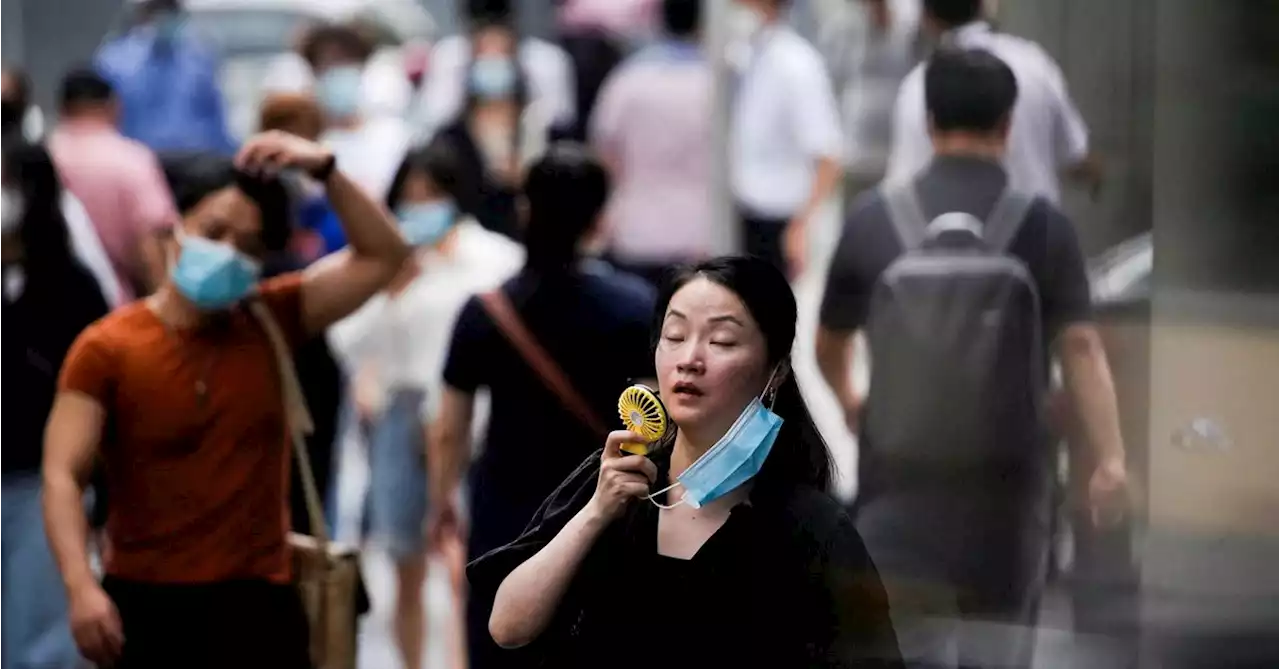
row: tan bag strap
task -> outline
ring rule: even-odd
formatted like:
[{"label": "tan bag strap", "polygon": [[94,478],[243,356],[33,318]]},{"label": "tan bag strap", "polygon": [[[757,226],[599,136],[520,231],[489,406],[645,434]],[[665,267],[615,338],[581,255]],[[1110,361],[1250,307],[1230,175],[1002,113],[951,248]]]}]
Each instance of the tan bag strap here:
[{"label": "tan bag strap", "polygon": [[328,554],[330,540],[328,535],[323,508],[306,445],[306,438],[315,428],[295,368],[291,350],[276,320],[262,300],[251,300],[248,304],[251,313],[260,323],[267,335],[275,355],[282,385],[284,407],[295,458],[302,483],[305,503],[311,526],[311,534],[316,540],[322,555]]},{"label": "tan bag strap", "polygon": [[576,390],[567,376],[544,348],[540,345],[526,326],[506,295],[499,289],[480,295],[481,304],[492,320],[529,366],[537,373],[544,385],[556,395],[563,406],[603,439],[608,433],[608,429],[591,409],[589,404]]}]

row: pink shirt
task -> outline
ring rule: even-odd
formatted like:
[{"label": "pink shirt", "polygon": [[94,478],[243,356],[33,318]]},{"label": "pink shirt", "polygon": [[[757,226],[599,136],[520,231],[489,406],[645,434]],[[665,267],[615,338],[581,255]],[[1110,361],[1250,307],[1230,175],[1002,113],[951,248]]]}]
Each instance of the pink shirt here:
[{"label": "pink shirt", "polygon": [[96,229],[127,299],[134,298],[129,277],[139,258],[140,245],[146,235],[173,225],[179,216],[156,156],[142,144],[124,137],[109,125],[88,120],[63,122],[51,135],[49,147],[65,187],[82,203]]},{"label": "pink shirt", "polygon": [[559,10],[559,23],[562,29],[569,31],[600,29],[621,37],[639,37],[651,33],[655,26],[660,0],[564,0]]},{"label": "pink shirt", "polygon": [[624,261],[667,261],[700,258],[712,252],[711,190],[712,72],[710,63],[691,45],[667,43],[646,47],[613,72],[603,87],[591,120],[590,139],[613,170],[614,190],[605,216],[611,251]]}]

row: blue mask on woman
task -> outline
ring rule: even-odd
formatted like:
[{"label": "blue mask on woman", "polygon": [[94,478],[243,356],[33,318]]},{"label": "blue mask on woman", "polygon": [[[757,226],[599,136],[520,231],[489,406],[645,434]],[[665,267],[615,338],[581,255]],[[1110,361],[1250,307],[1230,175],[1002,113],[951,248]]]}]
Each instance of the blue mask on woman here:
[{"label": "blue mask on woman", "polygon": [[511,59],[504,56],[486,56],[476,59],[472,66],[470,74],[470,89],[480,98],[489,100],[504,99],[511,97],[515,87],[517,75],[515,65]]},{"label": "blue mask on woman", "polygon": [[336,118],[347,118],[355,115],[359,107],[362,82],[362,70],[355,66],[342,66],[326,71],[317,82],[317,99],[327,115]]},{"label": "blue mask on woman", "polygon": [[229,244],[200,237],[183,235],[181,239],[181,252],[171,271],[171,276],[179,292],[202,310],[216,310],[228,308],[244,298],[257,285],[261,272],[260,264],[244,255]]},{"label": "blue mask on woman", "polygon": [[[757,475],[763,467],[783,423],[783,419],[764,406],[757,396],[743,411],[735,422],[716,444],[677,477],[677,483],[650,495],[649,499],[662,508],[670,508],[683,504],[697,509],[731,492]],[[653,498],[677,486],[684,487],[684,495],[673,505],[661,505]]]},{"label": "blue mask on woman", "polygon": [[413,246],[434,245],[451,229],[456,219],[456,212],[453,204],[447,201],[437,201],[414,204],[403,205],[397,209],[396,214],[400,221],[400,228],[408,243]]}]

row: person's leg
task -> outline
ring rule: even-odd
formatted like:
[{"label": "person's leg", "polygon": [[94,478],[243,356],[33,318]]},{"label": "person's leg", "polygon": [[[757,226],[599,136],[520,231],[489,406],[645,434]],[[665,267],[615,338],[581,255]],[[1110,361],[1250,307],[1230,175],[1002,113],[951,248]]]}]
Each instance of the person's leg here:
[{"label": "person's leg", "polygon": [[782,247],[782,236],[788,221],[785,219],[760,217],[739,208],[739,216],[745,253],[768,261],[781,271],[787,273],[787,266]]},{"label": "person's leg", "polygon": [[3,546],[2,582],[3,586],[3,636],[0,647],[3,669],[76,667],[82,661],[70,633],[66,597],[58,570],[48,547],[43,525],[40,501],[40,478],[38,472],[21,475],[6,475],[3,480],[3,510],[0,542]]},{"label": "person's leg", "polygon": [[425,537],[426,499],[425,444],[421,412],[424,395],[418,390],[401,390],[393,393],[382,416],[375,425],[370,443],[371,479],[371,533],[375,545],[385,549],[395,564],[397,583],[394,630],[404,666],[408,669],[421,667],[426,621],[423,594],[427,568]]}]

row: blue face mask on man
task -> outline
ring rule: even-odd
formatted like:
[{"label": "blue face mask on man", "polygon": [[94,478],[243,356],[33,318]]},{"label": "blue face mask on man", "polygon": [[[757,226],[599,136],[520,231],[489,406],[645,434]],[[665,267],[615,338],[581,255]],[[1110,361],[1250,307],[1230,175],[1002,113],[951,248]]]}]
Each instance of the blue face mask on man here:
[{"label": "blue face mask on man", "polygon": [[510,58],[503,56],[484,56],[476,59],[472,66],[470,74],[470,85],[472,92],[484,100],[496,100],[509,98],[513,95],[517,77],[516,66]]},{"label": "blue face mask on man", "polygon": [[[671,508],[683,504],[697,509],[731,492],[754,477],[761,471],[782,426],[783,419],[764,406],[760,397],[755,397],[718,442],[676,478],[677,482],[649,496],[650,501],[662,508]],[[678,485],[685,489],[680,501],[670,505],[662,505],[653,499]]]},{"label": "blue face mask on man", "polygon": [[178,291],[199,308],[205,310],[216,310],[228,308],[246,297],[257,284],[261,274],[261,265],[229,244],[191,235],[180,235],[181,252],[171,271],[171,277]]},{"label": "blue face mask on man", "polygon": [[350,118],[358,112],[362,82],[362,70],[356,66],[341,66],[326,71],[318,80],[316,90],[318,102],[326,114],[333,118]]},{"label": "blue face mask on man", "polygon": [[435,245],[453,226],[456,219],[456,211],[454,205],[448,200],[401,205],[396,211],[402,233],[409,244],[414,246]]}]

